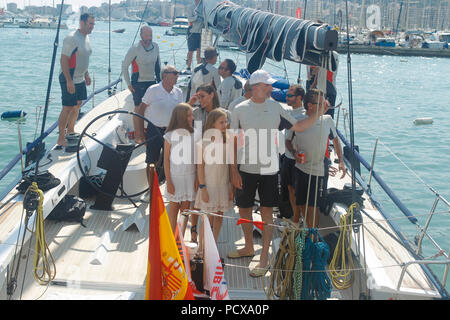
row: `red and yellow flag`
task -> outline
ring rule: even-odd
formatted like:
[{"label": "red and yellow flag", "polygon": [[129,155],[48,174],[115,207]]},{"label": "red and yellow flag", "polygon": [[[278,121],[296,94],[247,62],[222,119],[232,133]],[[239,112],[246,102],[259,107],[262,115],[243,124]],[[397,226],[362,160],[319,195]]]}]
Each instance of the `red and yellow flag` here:
[{"label": "red and yellow flag", "polygon": [[184,264],[179,253],[159,187],[158,177],[155,171],[153,182],[151,200],[149,248],[146,289],[145,300],[177,300],[194,299],[191,288],[188,283],[188,279],[184,268]]}]

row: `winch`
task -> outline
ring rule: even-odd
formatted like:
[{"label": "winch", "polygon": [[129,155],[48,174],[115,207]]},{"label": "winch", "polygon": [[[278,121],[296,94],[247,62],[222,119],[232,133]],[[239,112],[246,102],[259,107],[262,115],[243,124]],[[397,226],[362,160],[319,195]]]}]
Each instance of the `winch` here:
[{"label": "winch", "polygon": [[67,144],[65,150],[65,152],[76,152],[77,150],[78,143],[80,138],[80,134],[78,133],[70,133],[66,135]]}]

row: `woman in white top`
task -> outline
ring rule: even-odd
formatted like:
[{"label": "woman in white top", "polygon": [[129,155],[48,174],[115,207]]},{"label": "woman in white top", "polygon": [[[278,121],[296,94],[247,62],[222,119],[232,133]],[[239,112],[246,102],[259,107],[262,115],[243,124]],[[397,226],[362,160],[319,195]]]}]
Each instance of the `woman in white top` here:
[{"label": "woman in white top", "polygon": [[174,109],[164,137],[164,168],[166,179],[166,189],[165,196],[169,203],[169,209],[168,214],[173,232],[175,233],[177,220],[178,212],[190,208],[190,202],[195,200],[197,187],[195,159],[195,142],[201,138],[201,133],[195,130],[192,125],[193,121],[192,107],[185,103],[180,103]]}]

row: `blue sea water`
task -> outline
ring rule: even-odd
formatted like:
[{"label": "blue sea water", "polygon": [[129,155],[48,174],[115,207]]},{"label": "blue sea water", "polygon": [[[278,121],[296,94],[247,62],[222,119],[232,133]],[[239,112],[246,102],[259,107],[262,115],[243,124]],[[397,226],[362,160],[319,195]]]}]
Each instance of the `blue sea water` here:
[{"label": "blue sea water", "polygon": [[[362,55],[351,55],[351,63],[355,141],[364,157],[370,163],[376,139],[379,139],[374,168],[423,226],[436,196],[430,190],[430,186],[446,199],[450,199],[450,162],[447,158],[450,150],[450,114],[448,107],[450,100],[450,81],[448,75],[450,68],[450,59],[414,57]],[[23,144],[32,141],[40,132],[56,30],[40,30],[0,28],[0,113],[9,110],[23,110],[28,113],[26,122],[20,127]],[[93,53],[91,57],[89,70],[97,89],[108,84],[108,23],[97,21],[94,31],[90,36]],[[112,22],[112,30],[122,28],[127,30],[122,34],[111,33],[111,79],[115,81],[120,75],[121,61],[132,43],[139,24],[131,22]],[[162,60],[175,65],[180,69],[185,67],[186,47],[185,36],[171,37],[163,35],[167,28],[153,27],[154,41],[159,44]],[[19,152],[18,131],[16,123],[0,121],[0,171]],[[349,121],[343,115],[349,111],[346,55],[341,55],[337,79],[338,100],[343,102],[339,119],[339,129],[349,137]],[[61,109],[60,100],[60,88],[57,79],[62,40],[72,30],[61,30],[52,84],[46,129],[57,120]],[[443,249],[448,252],[450,245],[449,235],[450,223],[448,208],[440,204],[430,226],[430,232]],[[374,182],[373,193],[402,231],[411,239],[417,234],[417,227],[411,224],[383,193],[380,187]],[[236,61],[239,68],[245,67],[245,56],[232,51],[222,50],[219,59],[231,58]],[[291,83],[296,82],[299,65],[286,61],[286,72]],[[267,62],[264,69],[284,77],[285,71],[282,63]],[[20,174],[20,165],[0,182],[0,192]],[[414,118],[431,117],[434,121],[432,125],[413,125]],[[427,256],[435,255],[438,251],[425,239],[424,249]],[[56,129],[46,141],[49,147],[56,142]],[[437,274],[441,277],[443,268],[433,267]],[[96,104],[107,96],[103,94],[96,97]],[[363,169],[362,176],[368,181],[368,173]],[[305,79],[306,73],[304,67],[300,75]],[[93,106],[89,102],[83,109],[87,110]],[[89,95],[92,91],[92,85],[88,90]]]}]

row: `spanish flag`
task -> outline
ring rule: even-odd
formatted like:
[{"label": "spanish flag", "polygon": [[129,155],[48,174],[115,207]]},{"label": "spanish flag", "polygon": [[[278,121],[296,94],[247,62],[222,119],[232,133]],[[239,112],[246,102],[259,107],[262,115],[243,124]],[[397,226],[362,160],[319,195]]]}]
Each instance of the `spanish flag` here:
[{"label": "spanish flag", "polygon": [[170,224],[161,193],[159,187],[158,177],[155,170],[153,182],[151,200],[149,246],[146,291],[145,300],[179,300],[194,299],[191,288],[188,283],[188,278],[184,268],[184,264],[179,253],[177,246]]}]

